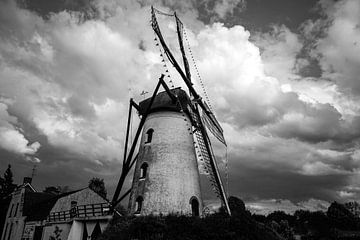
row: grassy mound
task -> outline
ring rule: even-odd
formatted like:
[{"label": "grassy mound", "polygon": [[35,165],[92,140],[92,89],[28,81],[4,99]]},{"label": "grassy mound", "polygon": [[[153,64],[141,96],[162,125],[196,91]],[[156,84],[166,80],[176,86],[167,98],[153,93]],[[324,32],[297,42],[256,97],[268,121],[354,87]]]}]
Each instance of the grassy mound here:
[{"label": "grassy mound", "polygon": [[154,239],[159,240],[163,239],[200,240],[216,240],[220,239],[245,240],[277,240],[282,239],[275,231],[263,224],[257,222],[252,218],[250,213],[246,210],[241,200],[233,199],[230,202],[233,213],[231,217],[223,213],[219,213],[207,216],[202,218],[187,216],[172,215],[164,216],[125,217],[114,219],[102,235],[98,240],[118,240],[129,239],[150,240]]}]

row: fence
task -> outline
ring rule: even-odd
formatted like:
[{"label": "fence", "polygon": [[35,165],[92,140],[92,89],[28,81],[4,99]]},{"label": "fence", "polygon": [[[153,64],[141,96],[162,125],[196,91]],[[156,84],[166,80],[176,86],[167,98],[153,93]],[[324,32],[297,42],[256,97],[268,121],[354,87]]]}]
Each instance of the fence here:
[{"label": "fence", "polygon": [[73,218],[80,218],[98,216],[105,216],[110,214],[109,212],[110,208],[108,203],[100,203],[98,204],[93,204],[83,205],[77,206],[67,211],[51,212],[47,218],[47,221],[50,222],[67,221],[72,219]]}]

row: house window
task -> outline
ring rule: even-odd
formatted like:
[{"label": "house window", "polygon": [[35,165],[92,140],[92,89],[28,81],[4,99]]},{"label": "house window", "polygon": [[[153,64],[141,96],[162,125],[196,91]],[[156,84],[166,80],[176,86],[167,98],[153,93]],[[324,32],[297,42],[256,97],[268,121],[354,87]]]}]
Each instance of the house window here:
[{"label": "house window", "polygon": [[135,207],[136,211],[135,209],[135,214],[140,214],[142,207],[143,202],[143,198],[142,196],[138,196],[136,200],[136,205]]},{"label": "house window", "polygon": [[196,197],[192,197],[190,200],[191,207],[192,211],[192,216],[199,216],[199,202]]},{"label": "house window", "polygon": [[147,163],[143,163],[140,168],[140,179],[145,179],[146,177],[148,166],[148,164]]},{"label": "house window", "polygon": [[150,143],[152,140],[152,138],[154,130],[151,128],[147,130],[146,134],[147,138],[146,136],[146,142],[144,143]]}]

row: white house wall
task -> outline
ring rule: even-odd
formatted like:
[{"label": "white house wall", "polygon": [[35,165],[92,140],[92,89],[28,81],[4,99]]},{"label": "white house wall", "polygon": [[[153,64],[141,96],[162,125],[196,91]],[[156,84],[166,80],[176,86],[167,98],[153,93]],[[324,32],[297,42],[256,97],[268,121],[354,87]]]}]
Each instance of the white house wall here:
[{"label": "white house wall", "polygon": [[64,240],[68,239],[68,236],[70,231],[71,225],[68,223],[60,223],[58,224],[51,225],[49,226],[45,226],[43,230],[43,235],[42,239],[45,240],[51,239],[50,238],[50,236],[54,236],[55,238],[55,230],[57,226],[61,232],[60,235],[60,239]]}]

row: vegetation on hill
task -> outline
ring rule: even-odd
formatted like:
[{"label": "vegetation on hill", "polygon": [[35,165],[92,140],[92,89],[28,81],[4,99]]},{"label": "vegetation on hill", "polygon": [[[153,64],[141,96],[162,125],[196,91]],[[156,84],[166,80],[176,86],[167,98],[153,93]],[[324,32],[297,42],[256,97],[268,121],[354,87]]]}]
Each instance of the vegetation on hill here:
[{"label": "vegetation on hill", "polygon": [[336,202],[332,203],[326,212],[312,212],[304,210],[298,210],[293,215],[287,214],[281,211],[275,211],[267,216],[252,214],[246,210],[243,202],[239,199],[235,197],[229,197],[229,203],[232,213],[231,217],[227,216],[223,211],[202,218],[187,216],[178,216],[174,215],[166,216],[157,216],[135,217],[127,216],[114,219],[103,234],[98,240],[133,239],[183,239],[203,239],[210,240],[214,239],[251,240],[291,240],[300,239],[295,237],[301,237],[302,240],[330,240],[345,239],[350,240],[360,239],[360,219],[347,209],[348,204],[343,205]]},{"label": "vegetation on hill", "polygon": [[231,217],[227,216],[223,211],[202,218],[187,216],[170,215],[168,216],[122,217],[114,219],[104,233],[99,239],[102,240],[129,239],[155,239],[159,240],[164,239],[199,239],[214,240],[222,239],[245,240],[278,240],[282,239],[279,234],[263,224],[257,223],[245,209],[244,203],[239,198],[231,197],[229,200],[230,207],[233,213]]},{"label": "vegetation on hill", "polygon": [[315,240],[319,239],[326,240],[345,239],[349,240],[354,239],[360,239],[360,219],[348,210],[349,209],[345,206],[354,205],[349,203],[344,205],[334,202],[328,208],[327,212],[315,211],[317,212],[312,212],[304,210],[297,210],[293,215],[287,214],[281,211],[277,211],[272,213],[267,216],[257,215],[253,215],[253,218],[257,221],[266,224],[273,224],[273,228],[279,232],[285,239],[292,239],[291,234],[287,235],[284,231],[279,230],[275,227],[281,223],[288,224],[293,236],[298,235],[302,237],[301,239],[310,240]]}]

